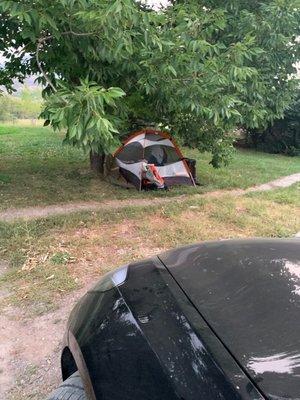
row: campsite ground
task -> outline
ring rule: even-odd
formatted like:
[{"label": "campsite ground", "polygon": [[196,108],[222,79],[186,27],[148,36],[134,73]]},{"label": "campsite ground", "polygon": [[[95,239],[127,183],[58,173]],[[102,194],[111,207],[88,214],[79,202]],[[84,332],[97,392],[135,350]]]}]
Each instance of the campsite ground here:
[{"label": "campsite ground", "polygon": [[215,170],[209,163],[209,154],[202,154],[197,151],[184,149],[186,155],[197,160],[197,171],[199,180],[202,185],[196,188],[184,187],[175,188],[167,192],[139,193],[135,190],[125,190],[102,181],[89,170],[88,158],[82,151],[66,146],[62,146],[62,137],[48,128],[24,126],[5,125],[0,127],[0,210],[16,207],[32,206],[63,203],[71,201],[100,201],[106,199],[118,199],[157,196],[172,196],[184,193],[192,194],[196,191],[200,193],[218,189],[243,188],[269,181],[281,176],[288,175],[299,172],[299,158],[268,154],[251,151],[238,151],[228,167]]},{"label": "campsite ground", "polygon": [[[283,237],[294,236],[300,229],[300,208],[299,183],[289,187],[266,192],[250,193],[237,197],[233,194],[224,194],[220,191],[218,197],[202,196],[189,196],[171,203],[149,206],[129,206],[123,209],[76,213],[27,221],[18,221],[11,223],[0,222],[0,336],[5,339],[0,341],[0,393],[6,391],[1,398],[8,400],[42,399],[59,382],[59,347],[66,319],[73,304],[103,273],[123,263],[152,255],[175,246],[198,241],[252,236]],[[0,127],[0,209],[87,200],[116,199],[153,196],[153,192],[140,194],[134,191],[118,188],[102,182],[89,172],[86,157],[78,151],[66,147],[61,151],[60,137],[46,128],[36,127]],[[213,170],[208,164],[208,156],[193,151],[188,154],[197,160],[199,179],[205,186],[196,189],[202,193],[217,189],[244,188],[300,171],[300,159],[245,151],[237,152],[231,165],[220,170]],[[161,196],[170,196],[183,193],[194,194],[194,189],[179,188]]]}]

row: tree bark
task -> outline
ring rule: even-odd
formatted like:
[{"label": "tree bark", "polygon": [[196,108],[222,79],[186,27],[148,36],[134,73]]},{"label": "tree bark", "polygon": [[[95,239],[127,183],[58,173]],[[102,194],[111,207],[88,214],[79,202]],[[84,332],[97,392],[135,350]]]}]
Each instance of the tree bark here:
[{"label": "tree bark", "polygon": [[104,173],[105,155],[104,153],[96,153],[92,151],[90,151],[90,166],[92,170],[99,174],[103,174]]}]

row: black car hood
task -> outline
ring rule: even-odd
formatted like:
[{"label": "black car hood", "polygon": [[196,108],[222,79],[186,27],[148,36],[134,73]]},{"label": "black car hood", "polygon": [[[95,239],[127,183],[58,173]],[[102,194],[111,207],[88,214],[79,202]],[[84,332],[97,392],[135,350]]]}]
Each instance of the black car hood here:
[{"label": "black car hood", "polygon": [[271,399],[300,399],[300,240],[254,240],[210,242],[183,248],[163,254],[159,257],[215,333],[264,394]]}]

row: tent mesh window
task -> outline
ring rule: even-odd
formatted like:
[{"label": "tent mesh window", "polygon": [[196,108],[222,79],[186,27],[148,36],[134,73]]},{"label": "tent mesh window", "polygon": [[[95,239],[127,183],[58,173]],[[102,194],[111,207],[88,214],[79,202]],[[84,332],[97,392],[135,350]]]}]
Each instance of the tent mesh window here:
[{"label": "tent mesh window", "polygon": [[[167,146],[163,145],[159,145],[159,146],[163,151],[164,155],[162,165],[166,165],[180,161],[180,158],[177,152],[174,147]],[[145,153],[144,157],[147,161],[147,162],[151,161],[151,157],[153,152],[154,147],[158,146],[156,145],[152,145],[154,146],[149,146],[145,148]]]},{"label": "tent mesh window", "polygon": [[118,159],[125,163],[135,163],[143,160],[144,154],[144,150],[142,145],[138,142],[133,142],[123,147],[123,148],[119,154],[118,155]]}]

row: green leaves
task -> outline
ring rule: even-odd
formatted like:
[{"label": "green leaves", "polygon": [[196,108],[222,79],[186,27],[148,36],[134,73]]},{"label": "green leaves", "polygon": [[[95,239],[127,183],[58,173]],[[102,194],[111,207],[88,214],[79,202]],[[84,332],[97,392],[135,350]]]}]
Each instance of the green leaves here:
[{"label": "green leaves", "polygon": [[[289,104],[297,84],[291,77],[294,71],[293,63],[300,58],[299,36],[300,16],[298,0],[270,0],[256,1],[230,0],[223,2],[216,0],[202,0],[172,1],[170,7],[158,12],[144,7],[138,2],[131,0],[34,0],[0,2],[0,49],[8,60],[4,69],[0,70],[0,82],[10,88],[14,78],[22,79],[27,75],[38,75],[38,81],[45,85],[46,107],[43,115],[55,129],[66,130],[66,142],[87,149],[109,151],[121,134],[133,128],[137,121],[151,122],[169,128],[188,145],[212,152],[215,167],[227,159],[231,151],[232,138],[226,134],[241,125],[252,128],[264,126],[283,115],[285,109]],[[37,43],[41,43],[39,50],[39,64],[36,58]]]},{"label": "green leaves", "polygon": [[118,106],[117,101],[125,95],[124,91],[117,87],[113,87],[106,89],[86,79],[81,81],[80,85],[70,90],[64,84],[60,83],[58,92],[47,97],[45,109],[41,116],[51,123],[54,128],[61,130],[66,129],[66,135],[65,142],[82,148],[87,151],[91,149],[96,152],[109,153],[118,142],[116,134],[118,134],[118,120],[115,115]]}]

